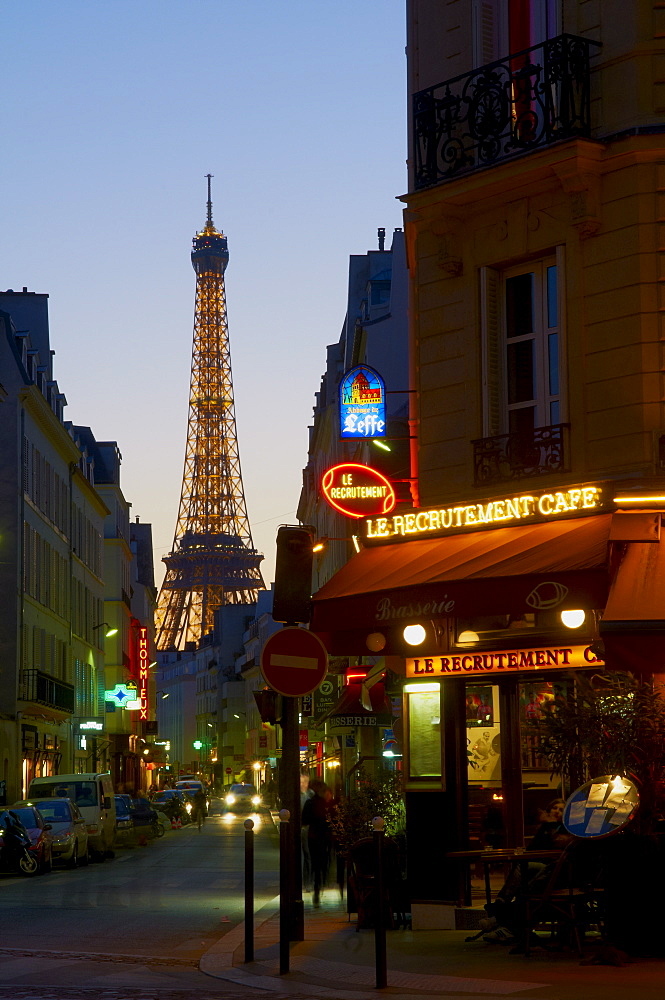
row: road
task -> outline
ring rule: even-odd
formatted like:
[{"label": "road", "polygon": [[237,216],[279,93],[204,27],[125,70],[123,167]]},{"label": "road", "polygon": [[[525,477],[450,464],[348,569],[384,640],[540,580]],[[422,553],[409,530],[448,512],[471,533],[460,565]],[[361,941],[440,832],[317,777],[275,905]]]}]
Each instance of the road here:
[{"label": "road", "polygon": [[[73,871],[55,868],[51,874],[29,878],[0,875],[0,996],[19,1000],[87,1000],[88,996],[103,1000],[150,1000],[179,1000],[186,997],[266,997],[263,991],[249,991],[199,973],[198,960],[217,940],[244,919],[244,816],[210,816],[200,833],[192,824],[144,847],[117,850],[115,858]],[[279,877],[278,835],[267,813],[257,820],[255,839],[255,911],[278,894]]]}]

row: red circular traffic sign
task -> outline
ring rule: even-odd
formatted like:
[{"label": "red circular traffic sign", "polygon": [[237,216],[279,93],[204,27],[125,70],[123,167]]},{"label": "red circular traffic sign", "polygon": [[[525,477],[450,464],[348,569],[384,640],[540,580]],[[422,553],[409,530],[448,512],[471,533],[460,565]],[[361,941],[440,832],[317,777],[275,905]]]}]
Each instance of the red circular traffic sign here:
[{"label": "red circular traffic sign", "polygon": [[232,774],[233,772],[231,767],[226,767],[225,772],[228,775]]},{"label": "red circular traffic sign", "polygon": [[309,631],[295,627],[286,627],[270,636],[264,645],[261,654],[261,671],[266,682],[278,693],[290,697],[301,697],[311,693],[317,688],[326,675],[328,655],[324,645],[317,635]]}]

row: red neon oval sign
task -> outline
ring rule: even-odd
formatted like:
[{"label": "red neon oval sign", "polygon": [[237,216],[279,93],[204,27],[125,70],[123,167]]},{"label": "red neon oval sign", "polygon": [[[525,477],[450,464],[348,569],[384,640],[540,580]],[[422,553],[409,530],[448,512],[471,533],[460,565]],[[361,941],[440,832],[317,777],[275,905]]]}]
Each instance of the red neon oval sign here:
[{"label": "red neon oval sign", "polygon": [[331,506],[347,516],[357,518],[387,514],[394,508],[396,501],[395,492],[391,483],[383,474],[367,466],[357,463],[342,463],[327,470],[322,477],[321,487],[325,498]]}]

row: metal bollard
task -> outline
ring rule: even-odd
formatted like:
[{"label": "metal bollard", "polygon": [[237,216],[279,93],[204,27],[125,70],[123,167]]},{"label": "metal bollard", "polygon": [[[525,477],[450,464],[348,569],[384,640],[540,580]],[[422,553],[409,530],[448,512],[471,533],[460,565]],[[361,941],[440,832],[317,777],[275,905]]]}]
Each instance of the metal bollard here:
[{"label": "metal bollard", "polygon": [[245,835],[245,962],[252,962],[254,958],[254,834],[254,820],[248,819],[244,821]]},{"label": "metal bollard", "polygon": [[289,829],[290,811],[283,808],[279,813],[280,825],[280,975],[289,972],[291,925],[290,903],[291,899],[290,874],[290,854],[291,846],[289,842]]},{"label": "metal bollard", "polygon": [[384,839],[384,818],[376,817],[372,820],[376,867],[376,890],[377,898],[375,924],[375,951],[376,973],[376,988],[387,988],[386,927],[385,929],[384,911],[383,843]]}]

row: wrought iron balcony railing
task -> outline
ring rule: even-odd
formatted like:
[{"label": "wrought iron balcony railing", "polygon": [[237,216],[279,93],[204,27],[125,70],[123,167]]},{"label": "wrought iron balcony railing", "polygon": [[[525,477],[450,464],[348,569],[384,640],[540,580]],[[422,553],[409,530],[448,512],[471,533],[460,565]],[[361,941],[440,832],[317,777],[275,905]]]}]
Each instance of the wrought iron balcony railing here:
[{"label": "wrought iron balcony railing", "polygon": [[75,704],[75,690],[74,686],[56,679],[49,675],[37,669],[32,668],[21,671],[19,687],[19,699],[43,705],[64,712],[73,713]]},{"label": "wrought iron balcony railing", "polygon": [[568,423],[535,428],[531,434],[504,434],[472,441],[474,452],[474,485],[482,485],[539,476],[567,471],[567,449],[566,434]]},{"label": "wrought iron balcony railing", "polygon": [[413,98],[413,144],[415,163],[415,188],[420,189],[510,157],[575,136],[590,136],[590,49],[601,44],[592,40],[567,34],[562,35],[415,94]]}]

